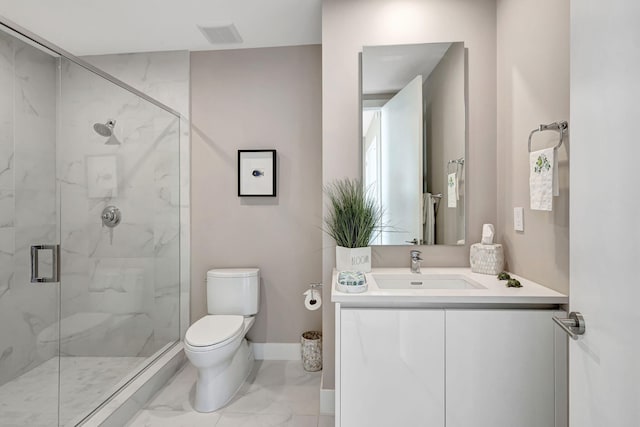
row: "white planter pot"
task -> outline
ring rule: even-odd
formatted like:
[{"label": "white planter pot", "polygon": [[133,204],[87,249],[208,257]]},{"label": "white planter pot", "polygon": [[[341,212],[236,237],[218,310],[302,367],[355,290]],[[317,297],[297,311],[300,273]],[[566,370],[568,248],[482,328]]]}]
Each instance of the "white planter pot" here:
[{"label": "white planter pot", "polygon": [[347,248],[339,246],[336,246],[336,269],[339,271],[350,271],[371,272],[371,247],[355,248]]}]

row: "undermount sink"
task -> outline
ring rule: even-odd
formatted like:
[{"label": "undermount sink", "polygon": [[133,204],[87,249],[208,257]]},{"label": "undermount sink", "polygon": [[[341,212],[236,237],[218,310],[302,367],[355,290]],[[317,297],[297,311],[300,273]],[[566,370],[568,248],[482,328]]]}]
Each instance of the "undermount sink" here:
[{"label": "undermount sink", "polygon": [[463,275],[457,274],[417,274],[413,273],[401,274],[374,274],[371,275],[380,289],[487,289],[487,288]]}]

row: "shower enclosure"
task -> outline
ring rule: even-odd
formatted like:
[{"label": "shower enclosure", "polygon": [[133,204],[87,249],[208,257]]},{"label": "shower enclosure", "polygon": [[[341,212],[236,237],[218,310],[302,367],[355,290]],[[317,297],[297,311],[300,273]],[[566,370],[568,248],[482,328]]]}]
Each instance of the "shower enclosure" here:
[{"label": "shower enclosure", "polygon": [[55,47],[42,45],[36,38],[0,25],[0,426],[76,426],[179,339],[179,256],[179,116],[172,110],[96,70]]}]

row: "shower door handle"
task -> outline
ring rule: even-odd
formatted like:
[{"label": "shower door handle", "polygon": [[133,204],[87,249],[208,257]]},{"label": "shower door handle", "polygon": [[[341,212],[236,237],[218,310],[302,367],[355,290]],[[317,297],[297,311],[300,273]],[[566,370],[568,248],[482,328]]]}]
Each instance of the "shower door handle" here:
[{"label": "shower door handle", "polygon": [[[60,245],[33,245],[31,248],[31,283],[48,283],[59,282],[60,263],[59,259],[60,249]],[[39,251],[50,250],[51,252],[51,261],[52,265],[50,277],[41,277],[39,273]]]}]

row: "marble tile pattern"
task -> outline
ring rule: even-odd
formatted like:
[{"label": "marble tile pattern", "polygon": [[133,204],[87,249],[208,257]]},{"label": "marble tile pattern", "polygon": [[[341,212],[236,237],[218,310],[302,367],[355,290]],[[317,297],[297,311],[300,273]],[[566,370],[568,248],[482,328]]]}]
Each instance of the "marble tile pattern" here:
[{"label": "marble tile pattern", "polygon": [[[180,122],[177,117],[93,74],[66,59],[62,59],[60,75],[59,132],[57,170],[60,187],[62,266],[62,283],[61,294],[63,319],[81,312],[97,312],[121,315],[143,315],[149,318],[152,327],[141,331],[138,327],[122,330],[124,336],[107,332],[100,338],[113,341],[113,347],[122,349],[123,354],[108,354],[119,356],[148,356],[168,342],[179,339],[180,254],[179,145]],[[93,131],[93,123],[105,123],[110,118],[117,122],[113,133],[122,145],[105,145],[106,138]],[[108,205],[118,206],[122,214],[121,224],[114,228],[103,227],[100,216],[102,211]],[[101,175],[91,165],[109,165],[117,182],[111,184],[112,190],[89,181]],[[61,354],[77,356],[65,342],[66,335],[63,327]],[[136,322],[146,328],[147,322]]]},{"label": "marble tile pattern", "polygon": [[287,427],[322,427],[335,425],[333,417],[319,414],[319,397],[321,372],[305,372],[300,361],[257,361],[249,378],[227,406],[215,412],[205,414],[196,412],[192,406],[197,370],[189,363],[162,389],[155,396],[129,423],[129,427],[154,426],[152,427],[206,426],[225,427],[229,426],[264,427],[280,426]]},{"label": "marble tile pattern", "polygon": [[54,243],[57,239],[57,217],[55,173],[56,111],[56,91],[57,61],[45,53],[5,34],[0,32],[0,173],[0,384],[7,382],[38,366],[46,360],[36,349],[37,335],[57,320],[58,308],[58,288],[56,284],[30,284],[30,246],[39,243]]},{"label": "marble tile pattern", "polygon": [[[169,52],[138,53],[92,56],[82,57],[87,61],[141,91],[151,96],[180,113],[180,149],[179,170],[180,240],[180,323],[182,339],[190,323],[189,305],[190,275],[190,158],[190,58],[188,51],[173,51]],[[170,325],[156,327],[156,332],[172,328]],[[166,309],[158,305],[159,310]]]},{"label": "marble tile pattern", "polygon": [[146,358],[132,357],[65,357],[50,359],[37,367],[0,387],[0,425],[7,427],[19,426],[48,427],[58,425],[58,375],[61,379],[60,425],[65,426],[80,413],[96,406],[122,377],[142,364]]},{"label": "marble tile pattern", "polygon": [[[0,179],[0,386],[29,379],[42,385],[26,394],[14,393],[13,398],[39,403],[45,413],[50,406],[57,408],[57,376],[46,370],[58,361],[50,356],[59,350],[42,341],[59,327],[62,337],[60,353],[72,356],[119,356],[120,360],[149,356],[167,343],[180,338],[180,296],[188,287],[188,280],[181,285],[180,250],[185,247],[180,231],[181,216],[188,212],[181,196],[180,119],[103,79],[64,59],[57,58],[0,32]],[[31,245],[58,242],[62,245],[60,284],[30,284],[29,279],[29,250]],[[116,192],[90,192],[89,179],[101,176],[89,170],[90,164],[114,165]],[[93,131],[93,123],[104,123],[109,119],[116,119],[115,135],[122,145],[104,145],[105,139]],[[117,205],[123,213],[122,223],[113,230],[102,226],[99,213],[108,205]],[[66,382],[62,376],[60,403],[64,414],[87,410],[88,400],[67,405]],[[106,321],[88,328],[81,320],[100,313],[107,314]],[[34,410],[32,416],[19,425],[38,425],[38,412]],[[94,382],[85,377],[87,387],[80,394],[92,395]],[[119,379],[134,366],[126,365],[127,370],[112,369]],[[188,72],[181,83],[186,84],[185,95],[188,104]],[[109,348],[101,354],[94,354],[98,348]],[[19,405],[8,410],[21,410]]]}]

